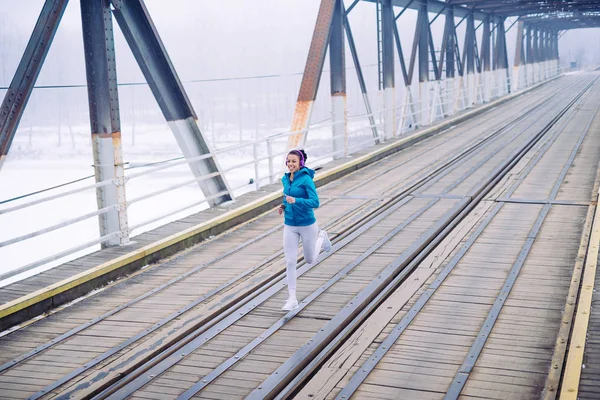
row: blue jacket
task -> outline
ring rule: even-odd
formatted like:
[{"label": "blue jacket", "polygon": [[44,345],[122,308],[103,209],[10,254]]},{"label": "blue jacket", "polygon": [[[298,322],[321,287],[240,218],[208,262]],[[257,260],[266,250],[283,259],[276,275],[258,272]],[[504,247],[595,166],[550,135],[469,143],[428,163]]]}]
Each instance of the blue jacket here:
[{"label": "blue jacket", "polygon": [[[283,198],[283,204],[285,208],[284,213],[284,224],[292,226],[307,226],[316,222],[313,209],[318,208],[320,204],[313,179],[315,171],[304,166],[294,174],[294,180],[290,182],[290,173],[285,173],[282,179],[284,197]],[[295,198],[295,203],[289,204],[285,199],[285,194]]]}]

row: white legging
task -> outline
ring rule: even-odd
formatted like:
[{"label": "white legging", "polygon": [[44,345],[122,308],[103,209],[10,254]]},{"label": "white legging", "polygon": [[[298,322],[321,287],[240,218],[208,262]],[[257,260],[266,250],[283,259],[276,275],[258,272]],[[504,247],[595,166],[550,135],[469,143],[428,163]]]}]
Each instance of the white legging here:
[{"label": "white legging", "polygon": [[297,280],[296,268],[299,240],[302,239],[304,258],[307,263],[312,264],[316,261],[323,245],[323,239],[319,234],[319,229],[316,222],[308,226],[294,226],[284,225],[283,242],[286,264],[288,288],[290,297],[295,297],[296,293],[296,278]]}]

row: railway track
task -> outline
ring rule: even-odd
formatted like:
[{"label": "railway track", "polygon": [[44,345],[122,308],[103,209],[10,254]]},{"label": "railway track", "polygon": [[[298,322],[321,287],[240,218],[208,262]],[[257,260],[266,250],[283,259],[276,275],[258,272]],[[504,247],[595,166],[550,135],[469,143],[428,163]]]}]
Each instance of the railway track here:
[{"label": "railway track", "polygon": [[[506,205],[528,176],[539,164],[559,138],[569,121],[568,117],[532,158],[516,180],[503,190],[502,199],[491,206],[479,225],[469,233],[464,242],[452,256],[435,277],[431,275],[429,284],[424,286],[411,303],[400,309],[395,315],[391,315],[387,326],[381,326],[381,333],[372,343],[368,352],[364,352],[360,358],[356,356],[356,363],[353,368],[347,368],[345,379],[338,373],[337,382],[325,384],[329,389],[315,396],[314,392],[322,390],[322,383],[333,375],[312,377],[320,383],[314,383],[310,389],[304,388],[298,398],[305,398],[311,392],[310,398],[322,398],[349,399],[357,393],[372,372],[379,367],[388,368],[380,365],[387,354],[396,354],[406,351],[405,344],[400,345],[398,341],[416,319],[422,317],[422,312],[461,262],[467,262],[466,255],[471,251],[493,223],[499,224],[495,219],[502,212],[509,215],[511,210],[505,210]],[[483,349],[490,340],[492,331],[524,266],[536,240],[551,239],[547,234],[541,239],[541,230],[543,223],[557,225],[556,218],[553,222],[549,217],[552,207],[556,205],[579,205],[575,203],[558,199],[559,189],[565,184],[569,170],[573,167],[576,156],[581,151],[583,142],[589,134],[590,127],[600,108],[596,105],[593,113],[584,120],[584,124],[569,153],[561,155],[565,160],[553,158],[554,162],[562,168],[556,169],[555,179],[545,182],[543,187],[534,189],[539,192],[545,190],[549,192],[547,197],[540,196],[538,209],[529,217],[530,230],[524,235],[520,246],[516,247],[516,259],[509,270],[479,327],[471,332],[467,327],[462,331],[470,345],[462,357],[447,384],[436,385],[444,379],[432,380],[430,389],[431,398],[458,399],[461,395],[474,370]],[[557,381],[543,381],[531,394],[531,398],[555,398]],[[555,375],[560,375],[564,354],[552,357],[552,368],[559,371]],[[289,393],[299,387],[292,382],[279,394]],[[396,365],[400,375],[404,380],[406,372],[401,366]],[[441,366],[433,375],[441,376],[445,374]],[[517,383],[516,379],[504,377],[506,383]],[[448,370],[453,370],[452,362],[447,359]],[[408,390],[406,396],[420,396],[416,391],[410,394]],[[529,331],[536,329],[535,324],[527,325]],[[587,217],[587,229],[591,228],[591,219]],[[491,396],[493,392],[489,391],[481,396]],[[524,398],[520,395],[513,393],[514,398]],[[305,370],[301,375],[306,376],[310,370]],[[518,204],[520,200],[516,199],[512,204]],[[414,369],[420,371],[422,365]],[[399,387],[406,384],[398,382]]]},{"label": "railway track", "polygon": [[[229,357],[214,370],[204,376],[210,376],[190,387],[194,393],[204,389],[271,337],[331,290],[338,287],[367,260],[376,259],[381,263],[390,259],[395,266],[370,276],[376,280],[369,294],[360,296],[360,304],[355,307],[346,306],[344,319],[337,313],[319,318],[330,318],[334,321],[353,319],[377,304],[371,300],[385,298],[377,292],[388,283],[397,281],[399,270],[408,271],[448,232],[507,171],[557,120],[550,121],[541,129],[537,128],[544,116],[542,105],[525,107],[521,103],[522,113],[511,121],[498,121],[487,137],[467,137],[468,129],[439,140],[435,148],[417,149],[398,163],[381,165],[371,169],[368,180],[354,173],[348,181],[351,187],[336,191],[336,184],[322,191],[324,210],[355,197],[354,201],[328,220],[327,227],[335,231],[334,252],[324,256],[313,267],[302,263],[298,274],[308,277],[312,272],[316,287],[301,304],[301,309],[276,320],[262,337],[255,337],[241,349],[242,353]],[[273,216],[264,216],[272,226],[259,235],[159,286],[101,315],[0,366],[0,374],[17,369],[38,357],[50,356],[49,351],[126,310],[132,310],[136,304],[152,299],[157,303],[171,300],[174,291],[192,290],[181,286],[187,279],[192,287],[199,282],[190,278],[203,271],[213,274],[220,264],[233,262],[239,254],[258,253],[261,257],[252,267],[239,272],[182,307],[172,309],[167,316],[115,345],[43,387],[30,398],[57,395],[68,387],[59,397],[111,396],[119,398],[130,394],[169,371],[165,364],[177,365],[183,356],[194,353],[186,349],[196,346],[194,351],[205,347],[227,330],[234,331],[236,324],[246,316],[272,314],[281,300],[276,294],[282,289],[279,242],[281,225],[273,223]],[[409,231],[420,234],[420,241],[405,248],[400,258],[393,256],[388,248]],[[452,194],[469,184],[487,167],[490,179],[465,195]],[[415,169],[406,171],[406,182],[376,185],[405,166]],[[392,228],[379,234],[380,239],[368,245],[357,246],[363,233]],[[419,158],[431,151],[446,149],[444,156],[419,166]],[[332,331],[322,335],[324,339],[311,341],[317,350],[339,332]],[[327,266],[329,279],[321,287],[316,271]],[[427,198],[436,187],[443,187],[442,194],[446,199]],[[225,300],[217,297],[238,286],[237,295]],[[376,195],[355,196],[370,185],[374,186]],[[543,106],[556,108],[561,99],[547,98]],[[465,146],[465,141],[469,146],[458,155],[452,154],[453,146]],[[352,253],[367,252],[348,263],[349,255],[341,251]],[[508,156],[511,161],[501,167],[493,162]],[[430,218],[433,222],[419,227],[411,225]],[[274,391],[281,389],[285,380],[273,386]],[[288,376],[298,367],[281,375]],[[572,81],[565,85],[583,85]],[[109,373],[101,371],[107,365]],[[532,128],[538,133],[531,137]],[[336,263],[345,267],[335,268]],[[265,385],[263,393],[269,393]],[[199,312],[197,306],[205,307]]]}]

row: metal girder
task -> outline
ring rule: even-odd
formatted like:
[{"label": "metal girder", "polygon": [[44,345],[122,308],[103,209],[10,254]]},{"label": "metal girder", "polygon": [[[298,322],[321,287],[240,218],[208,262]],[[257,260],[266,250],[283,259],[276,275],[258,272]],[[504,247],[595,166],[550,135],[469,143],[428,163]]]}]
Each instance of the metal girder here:
[{"label": "metal girder", "polygon": [[523,64],[525,59],[524,52],[523,37],[524,39],[524,21],[519,21],[517,29],[516,44],[515,49],[514,66],[517,67]]},{"label": "metal girder", "polygon": [[[446,78],[454,78],[455,74],[455,51],[456,47],[455,38],[454,11],[454,7],[449,7],[446,11],[446,19],[445,23],[443,43],[442,48],[442,54],[445,54],[446,62]],[[440,60],[440,71],[442,68],[443,57]]]},{"label": "metal girder", "polygon": [[99,216],[100,237],[116,232],[121,232],[120,236],[112,237],[102,243],[102,247],[126,244],[129,240],[121,135],[114,40],[110,0],[81,0],[81,10],[87,84],[94,165],[96,183],[112,179],[115,184],[96,188],[98,210],[113,207]]},{"label": "metal girder", "polygon": [[381,0],[381,17],[382,41],[381,45],[382,51],[382,87],[384,99],[384,135],[385,139],[390,139],[396,136],[395,84],[394,45],[395,45],[394,32],[395,21],[392,0]]},{"label": "metal girder", "polygon": [[538,63],[542,60],[540,59],[539,46],[539,31],[536,27],[533,30],[533,42],[532,55],[532,59],[534,63]]},{"label": "metal girder", "polygon": [[[436,14],[444,11],[448,6],[450,2],[446,2],[437,0],[427,0],[428,8],[429,12],[436,13]],[[418,10],[420,7],[420,1],[410,0],[392,0],[393,7],[406,7],[412,9]],[[470,13],[471,9],[464,7],[457,6],[459,7],[455,7],[455,17],[464,17]],[[476,10],[475,9],[474,14],[475,19],[479,20],[483,20],[487,14]],[[363,0],[366,1],[375,3],[379,0]]]},{"label": "metal girder", "polygon": [[554,30],[568,30],[573,29],[596,28],[600,27],[600,10],[596,13],[559,13],[539,15],[530,15],[520,18],[528,24],[547,28]]},{"label": "metal girder", "polygon": [[335,8],[331,31],[329,44],[330,60],[330,74],[331,96],[346,95],[345,53],[344,28],[344,19],[343,2],[338,0]]},{"label": "metal girder", "polygon": [[291,131],[296,133],[289,138],[288,143],[288,148],[291,149],[304,145],[306,138],[306,130],[309,125],[312,112],[325,59],[333,19],[334,11],[337,0],[322,0],[320,5],[305,67],[292,121]]},{"label": "metal girder", "polygon": [[[551,28],[560,30],[571,29],[600,27],[600,13],[600,0],[449,0],[445,1],[429,0],[428,5],[429,11],[440,14],[449,5],[455,6],[455,17],[466,17],[470,12],[474,12],[474,19],[482,21],[489,15],[502,16],[541,17],[536,23],[544,24]],[[393,0],[394,6],[418,9],[420,3],[413,0]],[[560,16],[559,14],[570,13],[575,14],[568,16]],[[373,2],[378,0],[364,0]]]},{"label": "metal girder", "polygon": [[40,71],[56,32],[69,0],[46,0],[37,21],[26,48],[2,103],[0,111],[0,171],[8,153],[20,121]]},{"label": "metal girder", "polygon": [[491,71],[491,55],[490,46],[491,48],[490,42],[491,36],[490,23],[490,19],[489,17],[484,21],[484,25],[482,37],[482,46],[481,57],[483,61],[483,71]]},{"label": "metal girder", "polygon": [[422,2],[419,11],[419,17],[421,21],[419,25],[419,31],[415,33],[418,37],[418,42],[419,78],[419,82],[429,82],[429,29],[428,12],[428,6],[427,2]]},{"label": "metal girder", "polygon": [[[142,0],[111,0],[113,7],[113,13],[146,79],[184,155],[188,159],[210,154],[210,150],[199,128],[196,115],[192,105],[188,98],[150,16]],[[210,205],[213,206],[231,200],[233,195],[214,157],[191,161],[189,165]],[[216,173],[216,175],[207,179],[203,177]]]},{"label": "metal girder", "polygon": [[467,74],[473,74],[475,71],[475,35],[474,18],[471,14],[467,18],[467,24],[465,38],[465,45],[464,50],[466,53],[466,69]]},{"label": "metal girder", "polygon": [[430,55],[432,63],[432,67],[434,71],[435,80],[440,80],[441,78],[441,69],[438,69],[437,61],[436,57],[434,44],[433,37],[431,30],[431,23],[427,23],[428,37],[428,41],[430,53]]},{"label": "metal girder", "polygon": [[536,61],[534,61],[533,48],[533,44],[532,40],[533,40],[531,27],[527,25],[526,34],[526,64],[532,64]]},{"label": "metal girder", "polygon": [[489,17],[484,20],[483,24],[482,43],[482,48],[481,55],[483,66],[483,98],[484,102],[490,102],[492,93],[491,68],[491,17]]},{"label": "metal girder", "polygon": [[395,22],[391,0],[382,0],[382,60],[383,82],[383,90],[395,87],[394,46],[395,43],[393,35]]},{"label": "metal girder", "polygon": [[600,10],[600,0],[487,0],[483,1],[479,0],[449,0],[448,2],[454,5],[458,5],[472,8],[481,12],[499,14],[505,16],[512,16],[521,15],[529,13],[545,13],[555,11],[569,11]]},{"label": "metal girder", "polygon": [[366,83],[364,77],[358,56],[350,25],[346,13],[344,16],[344,26],[348,42],[348,46],[350,50],[361,90],[372,132],[376,144],[379,144],[379,137],[376,124],[368,96]]},{"label": "metal girder", "polygon": [[346,83],[345,64],[345,46],[344,35],[345,13],[342,0],[337,0],[334,11],[329,42],[330,78],[330,83],[332,102],[332,112],[333,124],[332,128],[333,140],[334,158],[341,158],[348,155],[347,131]]},{"label": "metal girder", "polygon": [[403,79],[405,84],[405,86],[409,86],[410,84],[408,73],[406,69],[406,65],[402,47],[399,32],[396,23],[394,23],[393,27],[394,31],[394,35],[396,43],[396,46],[400,62],[402,75],[403,75]]}]

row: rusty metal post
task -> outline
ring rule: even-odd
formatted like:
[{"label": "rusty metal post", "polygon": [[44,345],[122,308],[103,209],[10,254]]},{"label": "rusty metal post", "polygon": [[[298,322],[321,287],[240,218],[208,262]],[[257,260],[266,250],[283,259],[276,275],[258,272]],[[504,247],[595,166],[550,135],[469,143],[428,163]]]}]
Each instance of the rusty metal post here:
[{"label": "rusty metal post", "polygon": [[291,149],[303,146],[306,140],[307,133],[306,131],[309,125],[313,107],[316,97],[319,83],[322,72],[333,19],[334,10],[338,0],[322,0],[317,17],[317,19],[305,67],[298,97],[295,108],[291,128],[291,132],[297,132],[289,137],[288,144],[288,148]]},{"label": "rusty metal post", "polygon": [[28,43],[2,103],[0,114],[0,172],[8,153],[27,103],[47,54],[67,5],[68,0],[46,0],[37,21]]},{"label": "rusty metal post", "polygon": [[332,115],[333,123],[332,127],[333,141],[333,155],[334,159],[346,157],[348,153],[346,87],[345,61],[344,21],[345,13],[342,0],[337,0],[334,11],[329,44],[330,76],[330,81],[332,101]]},{"label": "rusty metal post", "polygon": [[96,190],[98,209],[114,207],[107,212],[99,215],[100,237],[119,231],[121,235],[113,237],[102,243],[102,247],[126,244],[129,240],[122,148],[114,41],[111,10],[110,12],[109,0],[81,0],[81,9],[89,103],[95,177],[97,182],[113,179],[114,185],[100,187]]},{"label": "rusty metal post", "polygon": [[395,23],[395,19],[392,2],[391,0],[382,0],[382,61],[384,106],[384,136],[387,141],[396,136],[396,117],[395,90],[394,41],[394,32],[393,27]]},{"label": "rusty metal post", "polygon": [[[196,179],[210,206],[214,206],[233,199],[233,195],[215,157],[201,158],[211,153],[207,141],[200,130],[197,117],[190,101],[170,59],[154,24],[142,0],[111,0],[114,15],[158,104],[186,159],[196,159],[188,162],[190,168]],[[213,176],[205,179],[208,174]]]}]

